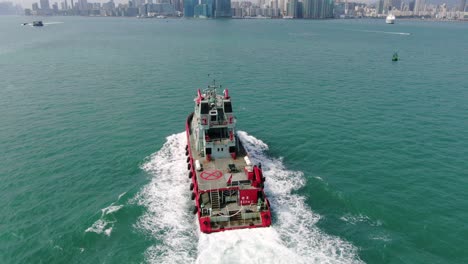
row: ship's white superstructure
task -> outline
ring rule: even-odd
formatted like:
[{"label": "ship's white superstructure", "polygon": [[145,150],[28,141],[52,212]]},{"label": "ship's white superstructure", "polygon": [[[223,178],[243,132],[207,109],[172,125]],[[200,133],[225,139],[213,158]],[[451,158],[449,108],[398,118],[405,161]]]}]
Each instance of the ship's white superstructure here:
[{"label": "ship's white superstructure", "polygon": [[395,19],[396,19],[394,15],[391,13],[386,17],[386,23],[389,24],[393,24],[395,23]]}]

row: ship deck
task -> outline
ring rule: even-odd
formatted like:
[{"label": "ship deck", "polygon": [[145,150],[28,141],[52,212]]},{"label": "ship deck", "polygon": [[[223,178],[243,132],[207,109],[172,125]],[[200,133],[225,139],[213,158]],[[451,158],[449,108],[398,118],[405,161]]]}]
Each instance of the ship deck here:
[{"label": "ship deck", "polygon": [[[246,153],[240,142],[239,144],[239,150],[236,159],[231,158],[218,158],[208,161],[198,153],[196,151],[192,151],[192,157],[194,161],[199,160],[202,170],[196,172],[197,181],[199,190],[204,191],[215,189],[229,188],[235,186],[239,186],[239,188],[246,189],[252,188],[249,180],[244,170],[247,164],[244,159]],[[190,142],[193,147],[194,143],[191,137]]]},{"label": "ship deck", "polygon": [[[196,197],[196,210],[200,223],[201,231],[206,233],[235,229],[262,227],[269,226],[271,217],[265,195],[262,189],[253,186],[252,179],[249,180],[249,176],[254,178],[252,170],[258,170],[251,164],[247,165],[245,158],[248,154],[239,139],[237,144],[236,160],[231,157],[213,158],[209,161],[199,152],[193,147],[197,144],[192,136],[192,126],[195,124],[190,115],[187,124],[187,136],[189,140],[191,164],[190,173],[194,174],[192,180],[195,185],[195,195],[191,198]],[[212,139],[214,144],[224,145],[222,140]],[[197,159],[201,166],[199,170],[195,169]]]}]

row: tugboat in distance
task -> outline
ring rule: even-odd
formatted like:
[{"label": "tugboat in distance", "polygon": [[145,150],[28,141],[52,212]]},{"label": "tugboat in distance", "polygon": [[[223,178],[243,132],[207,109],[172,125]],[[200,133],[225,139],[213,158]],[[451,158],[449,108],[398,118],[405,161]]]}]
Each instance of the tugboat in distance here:
[{"label": "tugboat in distance", "polygon": [[267,227],[271,225],[271,217],[270,204],[264,192],[264,180],[261,164],[255,164],[250,158],[235,130],[236,122],[232,106],[232,102],[227,89],[221,94],[217,94],[217,89],[221,89],[221,85],[216,85],[214,80],[203,92],[199,89],[194,101],[194,112],[189,115],[186,121],[186,131],[187,143],[186,150],[188,173],[188,177],[191,181],[190,186],[191,198],[194,202],[193,213],[197,215],[200,231],[204,233],[209,233],[237,229]]},{"label": "tugboat in distance", "polygon": [[43,22],[41,21],[33,21],[32,26],[36,27],[40,27],[44,26]]}]

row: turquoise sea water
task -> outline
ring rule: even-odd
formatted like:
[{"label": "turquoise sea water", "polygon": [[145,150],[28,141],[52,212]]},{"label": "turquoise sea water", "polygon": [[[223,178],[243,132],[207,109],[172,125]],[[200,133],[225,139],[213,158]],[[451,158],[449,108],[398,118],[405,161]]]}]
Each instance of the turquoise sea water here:
[{"label": "turquoise sea water", "polygon": [[[288,262],[305,263],[467,263],[466,242],[468,235],[468,164],[468,24],[402,21],[387,26],[383,20],[329,20],[325,21],[275,20],[143,20],[123,18],[50,17],[43,22],[61,22],[38,28],[20,25],[26,17],[0,17],[0,258],[0,263],[241,263]],[[267,178],[266,187],[274,208],[273,228],[206,235],[198,234],[196,223],[189,211],[190,201],[185,169],[183,128],[186,115],[192,111],[195,92],[209,81],[208,72],[231,90],[241,136],[257,161],[263,162]],[[393,51],[399,51],[401,62],[390,62]]]}]

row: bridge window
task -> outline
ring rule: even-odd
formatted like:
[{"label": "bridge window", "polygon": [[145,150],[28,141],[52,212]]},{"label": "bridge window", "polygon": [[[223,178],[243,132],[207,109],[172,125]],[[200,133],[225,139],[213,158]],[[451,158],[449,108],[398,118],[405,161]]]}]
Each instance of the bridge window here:
[{"label": "bridge window", "polygon": [[224,102],[224,112],[227,113],[232,113],[232,107],[231,102]]},{"label": "bridge window", "polygon": [[208,104],[206,101],[205,103],[201,103],[201,114],[208,114],[210,109]]}]

